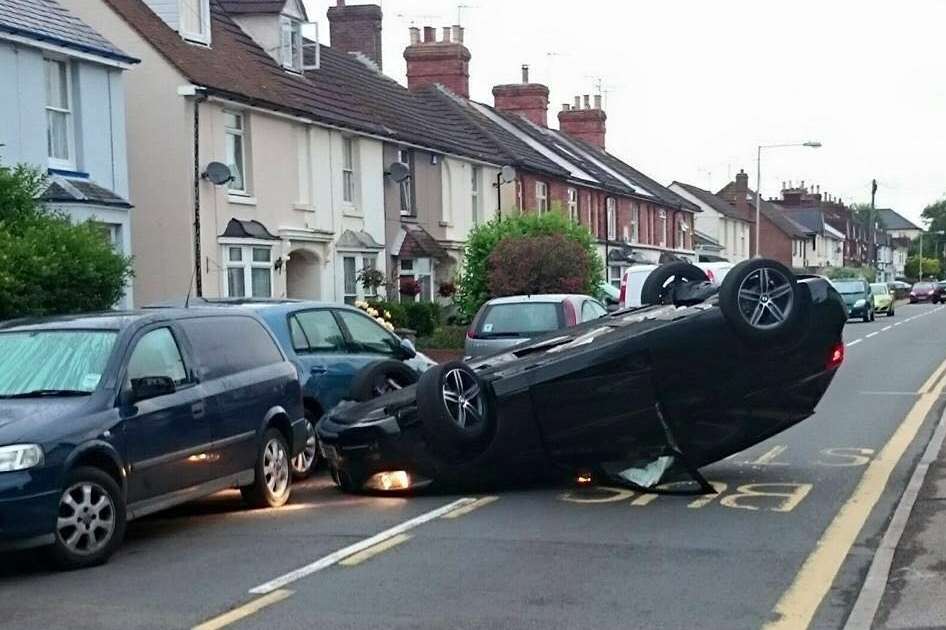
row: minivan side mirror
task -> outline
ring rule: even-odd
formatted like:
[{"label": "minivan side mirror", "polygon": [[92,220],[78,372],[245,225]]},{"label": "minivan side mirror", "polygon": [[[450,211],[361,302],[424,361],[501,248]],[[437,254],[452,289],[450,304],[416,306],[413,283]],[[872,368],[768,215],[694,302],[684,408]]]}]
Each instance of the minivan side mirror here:
[{"label": "minivan side mirror", "polygon": [[151,376],[131,379],[131,403],[150,399],[174,393],[176,389],[174,382],[171,378],[164,376]]},{"label": "minivan side mirror", "polygon": [[396,355],[399,360],[406,360],[413,359],[418,354],[414,345],[409,339],[401,338],[395,352]]}]

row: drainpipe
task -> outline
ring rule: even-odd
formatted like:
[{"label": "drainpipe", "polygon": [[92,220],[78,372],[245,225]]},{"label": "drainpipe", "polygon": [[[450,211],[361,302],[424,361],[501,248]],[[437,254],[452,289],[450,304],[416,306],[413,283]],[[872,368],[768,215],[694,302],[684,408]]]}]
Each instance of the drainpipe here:
[{"label": "drainpipe", "polygon": [[207,99],[207,95],[203,90],[195,93],[194,104],[193,150],[194,156],[193,172],[194,200],[194,266],[195,290],[197,297],[203,297],[202,284],[201,216],[200,195],[200,164],[199,143],[200,139],[199,130],[199,104]]}]

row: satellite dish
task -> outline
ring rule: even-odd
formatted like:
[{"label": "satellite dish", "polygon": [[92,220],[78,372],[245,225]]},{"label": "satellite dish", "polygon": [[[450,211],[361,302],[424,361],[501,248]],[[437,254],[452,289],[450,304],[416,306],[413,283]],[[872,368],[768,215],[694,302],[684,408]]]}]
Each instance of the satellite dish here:
[{"label": "satellite dish", "polygon": [[510,183],[516,180],[516,173],[515,168],[509,165],[506,165],[502,167],[500,175],[503,183]]},{"label": "satellite dish", "polygon": [[392,180],[397,183],[401,183],[410,177],[411,175],[409,167],[400,162],[393,162],[389,168],[388,173]]},{"label": "satellite dish", "polygon": [[204,178],[208,180],[215,185],[222,185],[230,182],[233,178],[230,168],[225,163],[213,161],[213,162],[208,163],[202,176]]}]

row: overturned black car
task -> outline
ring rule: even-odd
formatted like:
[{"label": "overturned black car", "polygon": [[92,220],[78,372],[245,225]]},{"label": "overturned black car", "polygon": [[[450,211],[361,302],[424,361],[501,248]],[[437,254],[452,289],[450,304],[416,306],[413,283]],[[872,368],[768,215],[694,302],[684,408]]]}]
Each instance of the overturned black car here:
[{"label": "overturned black car", "polygon": [[558,474],[587,474],[636,487],[655,488],[684,474],[701,482],[698,469],[757,443],[811,416],[842,361],[845,348],[840,337],[847,313],[842,299],[826,280],[815,276],[798,277],[777,261],[756,258],[736,265],[716,288],[698,267],[672,262],[653,271],[643,286],[642,298],[649,306],[615,312],[597,320],[531,340],[508,351],[467,364],[458,361],[439,365],[425,372],[418,383],[367,402],[342,404],[320,421],[316,432],[337,484],[346,490],[403,490],[433,483],[452,485],[493,484]]}]

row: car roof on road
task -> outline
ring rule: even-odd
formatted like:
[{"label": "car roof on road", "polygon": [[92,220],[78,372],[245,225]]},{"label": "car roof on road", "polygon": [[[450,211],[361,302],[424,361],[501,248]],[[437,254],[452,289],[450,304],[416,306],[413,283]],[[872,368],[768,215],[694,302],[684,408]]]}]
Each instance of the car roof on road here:
[{"label": "car roof on road", "polygon": [[220,311],[207,308],[163,308],[165,309],[116,311],[45,317],[24,318],[0,323],[0,332],[37,330],[121,330],[133,324],[166,321],[195,317],[220,316]]},{"label": "car roof on road", "polygon": [[502,297],[492,299],[487,303],[491,305],[504,304],[527,303],[532,302],[537,303],[562,302],[571,299],[581,299],[590,297],[579,294],[536,294],[534,295],[523,295]]}]

